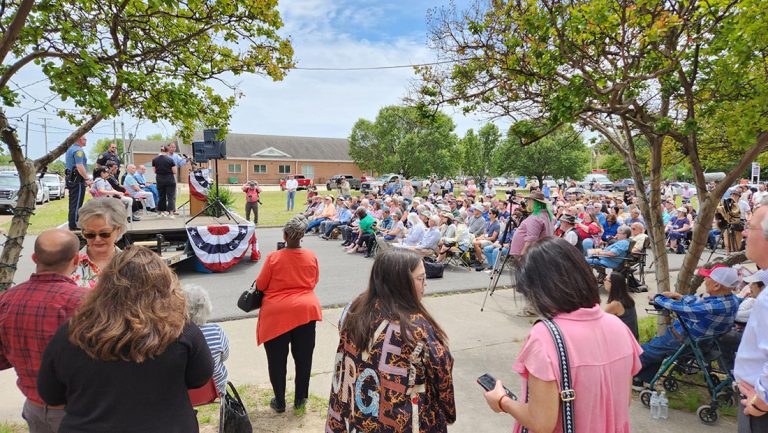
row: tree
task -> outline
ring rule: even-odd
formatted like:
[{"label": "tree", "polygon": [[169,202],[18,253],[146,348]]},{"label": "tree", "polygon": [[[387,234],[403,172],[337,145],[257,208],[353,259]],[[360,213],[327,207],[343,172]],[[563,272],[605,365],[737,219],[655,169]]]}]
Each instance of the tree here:
[{"label": "tree", "polygon": [[96,141],[96,143],[91,146],[89,153],[89,161],[95,162],[99,155],[107,150],[111,143],[115,143],[117,146],[117,151],[118,155],[124,155],[124,146],[122,140],[123,139],[102,138]]},{"label": "tree", "polygon": [[[97,2],[82,0],[53,0],[37,3],[32,0],[5,2],[0,10],[0,99],[4,106],[16,107],[18,103],[18,90],[9,86],[10,80],[32,68],[40,68],[54,97],[74,104],[80,111],[58,110],[58,115],[78,127],[52,151],[37,160],[25,160],[18,138],[8,123],[4,110],[0,109],[0,138],[7,147],[22,180],[16,211],[0,261],[0,284],[7,287],[11,282],[35,200],[34,173],[43,171],[77,139],[103,120],[122,113],[156,122],[161,119],[176,125],[182,138],[189,138],[196,122],[225,128],[239,93],[235,86],[224,81],[224,77],[253,72],[280,81],[292,66],[293,51],[290,42],[275,33],[282,25],[275,1],[219,0],[188,2],[177,1],[104,0]],[[231,96],[223,96],[211,87],[213,80],[233,91]]]},{"label": "tree", "polygon": [[461,172],[465,175],[476,176],[483,176],[484,172],[481,166],[481,160],[479,156],[480,150],[481,149],[479,140],[473,129],[469,128],[464,137],[460,139],[458,144],[460,157],[459,163]]},{"label": "tree", "polygon": [[587,174],[590,153],[580,134],[571,127],[564,127],[553,133],[533,143],[526,145],[521,144],[520,137],[514,135],[514,125],[496,155],[496,166],[499,173],[511,172],[519,175],[537,178],[541,186],[546,176],[551,176],[555,179],[580,179]]},{"label": "tree", "polygon": [[[686,2],[656,0],[628,3],[616,0],[588,0],[577,2],[524,0],[513,2],[479,2],[470,10],[458,15],[452,7],[430,11],[431,45],[440,54],[440,65],[418,68],[423,82],[416,97],[422,103],[436,108],[445,103],[544,126],[540,128],[519,128],[524,141],[530,144],[566,123],[578,122],[601,134],[626,161],[637,187],[642,211],[648,224],[656,261],[657,290],[669,290],[670,286],[661,208],[662,157],[665,143],[673,143],[689,164],[701,205],[698,218],[706,225],[713,217],[719,198],[761,152],[768,148],[768,117],[763,114],[768,102],[768,41],[765,37],[764,18],[768,12],[768,2],[757,0]],[[713,191],[707,193],[704,175],[706,149],[714,147],[728,148],[734,158],[730,173]],[[689,292],[693,275],[706,242],[707,230],[696,230],[675,285],[681,293]],[[638,156],[637,141],[640,136],[648,142],[650,174],[646,171]],[[645,195],[645,183],[650,183],[650,194]]]},{"label": "tree", "polygon": [[146,140],[153,141],[169,141],[173,139],[173,137],[165,137],[160,133],[154,133],[146,136]]},{"label": "tree", "polygon": [[412,107],[398,106],[389,106],[381,109],[374,122],[364,119],[358,120],[352,129],[349,140],[350,145],[349,152],[351,158],[364,170],[373,170],[380,173],[399,173],[406,177],[416,176],[443,175],[452,175],[457,168],[458,138],[453,132],[455,127],[451,118],[441,112],[427,113]]}]

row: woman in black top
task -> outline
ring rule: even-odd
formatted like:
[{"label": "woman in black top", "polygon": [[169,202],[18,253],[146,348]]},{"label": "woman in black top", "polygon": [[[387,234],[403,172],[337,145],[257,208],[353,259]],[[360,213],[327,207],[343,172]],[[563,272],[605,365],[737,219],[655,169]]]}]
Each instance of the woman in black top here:
[{"label": "woman in black top", "polygon": [[631,296],[628,291],[626,278],[619,272],[612,272],[604,281],[604,286],[608,294],[608,300],[605,308],[605,312],[616,315],[620,319],[628,326],[635,338],[639,341],[639,334],[637,316],[634,299]]},{"label": "woman in black top", "polygon": [[157,209],[158,213],[161,217],[166,215],[172,218],[175,210],[176,194],[176,178],[177,168],[173,158],[167,155],[167,148],[163,146],[159,155],[152,160],[152,164],[156,177],[156,181],[158,192],[158,198]]},{"label": "woman in black top", "polygon": [[185,433],[198,432],[198,424],[188,396],[188,388],[202,387],[212,377],[213,361],[202,332],[195,324],[188,323],[184,297],[174,274],[155,253],[142,247],[131,246],[119,253],[101,273],[98,283],[87,296],[82,306],[69,322],[60,328],[45,350],[39,371],[38,392],[48,405],[65,405],[66,414],[62,421],[59,432],[142,432]]}]

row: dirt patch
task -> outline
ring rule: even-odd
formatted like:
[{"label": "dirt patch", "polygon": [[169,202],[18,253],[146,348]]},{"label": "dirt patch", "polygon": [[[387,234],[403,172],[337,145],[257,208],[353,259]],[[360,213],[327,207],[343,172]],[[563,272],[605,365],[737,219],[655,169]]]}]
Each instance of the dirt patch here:
[{"label": "dirt patch", "polygon": [[[288,407],[285,413],[277,414],[268,405],[273,395],[271,388],[248,385],[238,386],[238,391],[247,409],[255,433],[288,433],[319,432],[324,430],[325,418],[327,411],[327,400],[311,395],[305,410],[301,411],[294,411],[292,407],[293,395],[286,396]],[[219,411],[219,404],[214,404],[198,408],[198,418],[201,433],[218,433]]]}]

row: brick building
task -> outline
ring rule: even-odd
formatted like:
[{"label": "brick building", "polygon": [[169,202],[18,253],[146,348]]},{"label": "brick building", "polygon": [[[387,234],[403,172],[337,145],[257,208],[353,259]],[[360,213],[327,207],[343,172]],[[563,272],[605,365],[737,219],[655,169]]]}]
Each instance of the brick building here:
[{"label": "brick building", "polygon": [[[288,174],[302,174],[313,179],[318,186],[323,185],[334,174],[350,174],[359,178],[363,173],[349,156],[349,145],[347,139],[329,138],[281,136],[231,133],[226,136],[227,159],[218,161],[219,173],[219,181],[223,184],[241,184],[253,179],[262,184],[277,184]],[[151,161],[158,153],[161,146],[168,143],[162,141],[134,140],[131,146],[134,163],[151,166]],[[192,149],[190,144],[181,144],[179,153],[192,156]],[[189,164],[182,169],[181,178],[185,179],[188,174]],[[193,141],[202,140],[202,133],[196,133]],[[214,160],[201,166],[214,168]]]}]

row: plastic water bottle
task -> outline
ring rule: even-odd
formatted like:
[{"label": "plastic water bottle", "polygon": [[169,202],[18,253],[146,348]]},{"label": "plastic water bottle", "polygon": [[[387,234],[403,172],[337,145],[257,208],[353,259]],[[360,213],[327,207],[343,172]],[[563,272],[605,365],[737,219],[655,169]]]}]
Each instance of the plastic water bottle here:
[{"label": "plastic water bottle", "polygon": [[660,406],[659,397],[658,393],[655,391],[653,391],[650,400],[650,407],[651,415],[652,419],[659,419]]},{"label": "plastic water bottle", "polygon": [[659,419],[665,420],[668,419],[668,406],[669,402],[664,391],[662,391],[659,397]]}]

